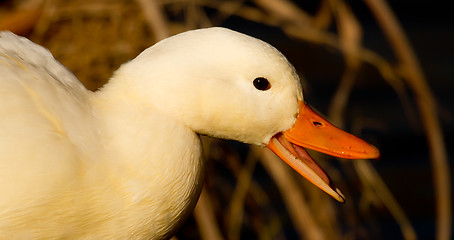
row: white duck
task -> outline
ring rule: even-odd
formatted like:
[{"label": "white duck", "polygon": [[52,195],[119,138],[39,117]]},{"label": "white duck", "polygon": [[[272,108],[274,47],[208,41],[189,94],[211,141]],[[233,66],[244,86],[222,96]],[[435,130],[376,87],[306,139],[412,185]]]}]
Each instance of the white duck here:
[{"label": "white duck", "polygon": [[374,147],[355,137],[336,128],[317,115],[304,103],[299,79],[293,67],[280,52],[265,42],[224,28],[209,28],[182,33],[162,41],[144,51],[136,58],[120,67],[106,86],[95,93],[89,91],[45,49],[9,32],[0,33],[0,237],[8,239],[156,239],[170,237],[193,209],[202,187],[203,166],[199,134],[241,141],[247,143],[267,146],[305,177],[339,201],[344,201],[339,189],[333,187],[325,173],[307,154],[302,146],[344,158],[377,158],[379,153]]}]

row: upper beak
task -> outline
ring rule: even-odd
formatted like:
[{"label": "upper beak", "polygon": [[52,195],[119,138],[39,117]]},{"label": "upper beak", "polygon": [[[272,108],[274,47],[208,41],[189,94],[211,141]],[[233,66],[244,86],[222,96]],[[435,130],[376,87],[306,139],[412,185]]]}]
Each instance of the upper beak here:
[{"label": "upper beak", "polygon": [[379,157],[379,151],[375,147],[364,141],[336,127],[320,116],[316,113],[305,103],[298,101],[299,107],[299,114],[295,123],[291,129],[275,135],[270,141],[267,146],[282,159],[299,173],[315,185],[339,201],[344,203],[345,199],[340,190],[333,186],[329,178],[326,174],[309,155],[303,147],[309,148],[323,153],[342,158],[357,159],[370,159]]}]

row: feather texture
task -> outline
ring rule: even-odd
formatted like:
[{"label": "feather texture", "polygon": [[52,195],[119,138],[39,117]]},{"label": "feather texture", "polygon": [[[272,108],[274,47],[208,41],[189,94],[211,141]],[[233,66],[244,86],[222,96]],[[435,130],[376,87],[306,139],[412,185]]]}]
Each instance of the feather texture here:
[{"label": "feather texture", "polygon": [[[183,33],[162,41],[146,50],[135,59],[123,65],[114,75],[107,85],[97,92],[88,91],[73,74],[52,57],[49,51],[25,39],[8,32],[0,32],[0,193],[0,236],[10,239],[59,239],[64,238],[97,239],[157,239],[170,237],[194,208],[202,186],[203,168],[200,140],[197,133],[263,145],[276,133],[290,128],[295,121],[298,110],[297,100],[302,100],[302,92],[296,72],[280,52],[264,42],[230,30],[219,28],[211,28]],[[260,91],[254,87],[253,80],[258,77],[268,78],[272,86],[268,91]]]}]

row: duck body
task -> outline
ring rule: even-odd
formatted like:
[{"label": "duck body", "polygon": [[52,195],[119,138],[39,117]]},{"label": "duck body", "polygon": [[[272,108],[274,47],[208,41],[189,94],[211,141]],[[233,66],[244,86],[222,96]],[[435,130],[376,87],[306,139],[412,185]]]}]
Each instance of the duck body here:
[{"label": "duck body", "polygon": [[171,236],[174,230],[186,217],[194,207],[202,185],[203,162],[201,158],[201,143],[197,134],[180,123],[154,110],[146,110],[121,94],[116,96],[114,100],[105,101],[95,93],[86,90],[81,83],[44,49],[22,38],[8,34],[2,36],[2,41],[8,41],[8,46],[3,43],[0,55],[0,103],[0,192],[0,239],[147,239]]}]

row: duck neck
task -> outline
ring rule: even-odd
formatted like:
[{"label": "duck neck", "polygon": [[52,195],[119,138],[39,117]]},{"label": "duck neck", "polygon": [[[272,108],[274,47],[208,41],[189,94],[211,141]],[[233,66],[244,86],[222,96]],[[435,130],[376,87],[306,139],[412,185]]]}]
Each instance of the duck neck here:
[{"label": "duck neck", "polygon": [[[180,224],[183,219],[191,212],[196,203],[202,186],[203,172],[202,150],[200,139],[196,133],[178,121],[162,114],[152,107],[145,106],[126,90],[116,92],[114,88],[108,85],[93,95],[93,104],[94,114],[102,127],[101,133],[106,140],[103,144],[106,148],[106,160],[111,162],[115,167],[114,172],[115,182],[121,183],[121,197],[127,196],[125,200],[131,215],[136,209],[142,211],[141,216],[155,216],[149,224],[150,231],[158,232],[163,231],[163,235],[169,230],[165,223],[172,223],[176,226]],[[149,214],[143,214],[149,210]]]}]

